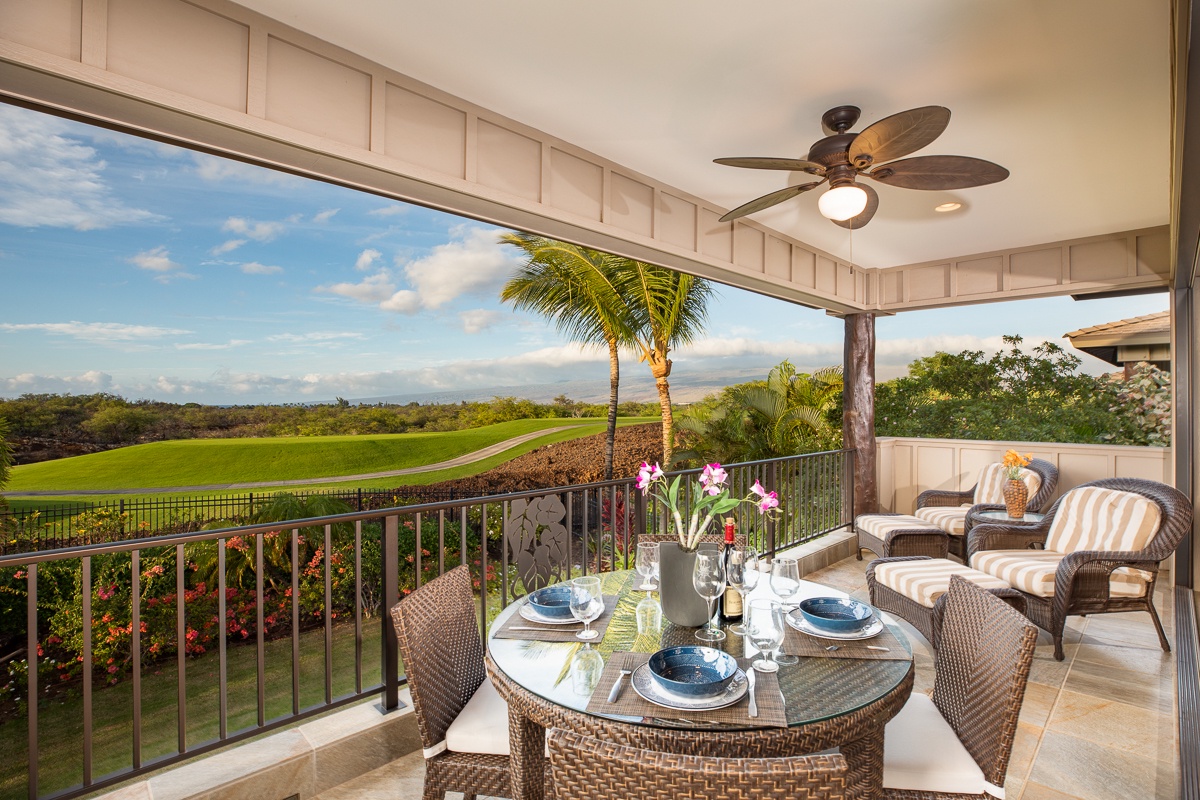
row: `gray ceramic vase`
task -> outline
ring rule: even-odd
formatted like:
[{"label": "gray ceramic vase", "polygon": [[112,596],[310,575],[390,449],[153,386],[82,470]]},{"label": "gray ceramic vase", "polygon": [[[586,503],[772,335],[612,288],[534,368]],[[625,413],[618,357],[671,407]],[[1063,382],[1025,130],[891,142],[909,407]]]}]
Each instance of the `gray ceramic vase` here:
[{"label": "gray ceramic vase", "polygon": [[[659,544],[660,596],[664,616],[677,626],[698,627],[707,623],[709,609],[707,601],[696,592],[693,585],[695,551],[684,551],[677,542],[663,542]],[[697,549],[717,549],[717,545],[708,543],[700,545]]]}]

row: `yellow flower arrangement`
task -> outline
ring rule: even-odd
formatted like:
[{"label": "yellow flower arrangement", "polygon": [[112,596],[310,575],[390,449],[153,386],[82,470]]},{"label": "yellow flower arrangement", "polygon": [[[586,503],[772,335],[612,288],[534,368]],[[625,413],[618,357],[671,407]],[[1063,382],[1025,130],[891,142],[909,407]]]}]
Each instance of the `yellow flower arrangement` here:
[{"label": "yellow flower arrangement", "polygon": [[1032,454],[1020,455],[1016,450],[1010,449],[1005,454],[1001,462],[1004,469],[1006,477],[1010,480],[1020,480],[1020,471],[1032,461]]}]

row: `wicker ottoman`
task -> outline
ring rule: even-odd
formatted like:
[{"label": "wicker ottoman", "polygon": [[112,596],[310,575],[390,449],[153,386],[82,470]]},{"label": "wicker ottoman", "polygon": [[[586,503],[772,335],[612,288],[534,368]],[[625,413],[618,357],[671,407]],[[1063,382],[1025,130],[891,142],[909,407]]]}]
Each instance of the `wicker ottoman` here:
[{"label": "wicker ottoman", "polygon": [[907,621],[919,630],[936,650],[937,647],[951,575],[959,575],[999,597],[1023,614],[1025,610],[1025,601],[1022,595],[1005,581],[983,572],[948,559],[918,556],[875,559],[868,565],[866,575],[872,604],[881,609],[893,613]]},{"label": "wicker ottoman", "polygon": [[855,523],[858,545],[855,556],[862,561],[862,550],[869,550],[882,558],[920,555],[935,558],[947,558],[951,535],[929,522],[912,515],[892,514],[870,514],[857,516]]}]

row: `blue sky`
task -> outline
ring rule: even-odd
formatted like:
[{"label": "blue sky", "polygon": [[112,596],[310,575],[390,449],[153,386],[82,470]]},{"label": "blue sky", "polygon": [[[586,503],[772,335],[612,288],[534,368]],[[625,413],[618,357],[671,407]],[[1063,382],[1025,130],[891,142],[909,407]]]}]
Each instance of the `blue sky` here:
[{"label": "blue sky", "polygon": [[[607,356],[565,341],[546,322],[499,304],[498,289],[518,264],[515,250],[496,244],[499,229],[469,220],[0,104],[0,394],[109,392],[130,398],[223,404],[305,402],[390,397],[424,400],[453,400],[507,394],[547,399],[559,394],[590,401],[607,397]],[[710,308],[709,337],[674,353],[673,398],[694,400],[713,388],[763,375],[785,357],[804,370],[841,362],[842,322],[819,312],[721,286]],[[1032,344],[1086,326],[1166,309],[1167,294],[1084,302],[1061,298],[907,313],[877,320],[878,377],[895,377],[914,358],[940,350],[995,349],[1002,334],[1020,333]],[[627,356],[622,365],[624,399],[653,399],[648,368]],[[1112,369],[1084,355],[1088,371]]]}]

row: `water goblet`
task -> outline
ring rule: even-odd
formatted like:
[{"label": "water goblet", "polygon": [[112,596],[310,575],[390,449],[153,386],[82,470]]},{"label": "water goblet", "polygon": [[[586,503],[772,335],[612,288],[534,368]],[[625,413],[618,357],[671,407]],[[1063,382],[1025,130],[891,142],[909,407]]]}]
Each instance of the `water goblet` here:
[{"label": "water goblet", "polygon": [[774,672],[778,670],[778,662],[772,659],[772,654],[782,644],[785,633],[782,606],[776,601],[765,598],[758,598],[751,601],[745,611],[747,635],[751,643],[762,654],[762,658],[752,662],[752,667],[761,672]]},{"label": "water goblet", "polygon": [[[743,545],[735,545],[726,548],[726,582],[737,591],[741,598],[744,618],[745,612],[746,597],[756,586],[759,578],[758,561],[757,553],[754,548]],[[745,635],[747,630],[744,621],[729,626],[728,630],[734,634]]]},{"label": "water goblet", "polygon": [[695,553],[696,558],[693,573],[693,586],[697,593],[708,602],[708,619],[704,627],[695,634],[697,639],[710,642],[723,640],[727,635],[713,624],[713,617],[715,612],[714,603],[723,594],[725,587],[725,574],[723,554],[718,550],[700,550]]},{"label": "water goblet", "polygon": [[[798,563],[795,559],[783,559],[777,558],[773,561],[770,582],[773,592],[781,598],[784,614],[790,613],[796,606],[787,602],[799,592],[800,586]],[[795,656],[780,654],[775,659],[777,663],[786,665],[795,664],[799,659]]]},{"label": "water goblet", "polygon": [[588,696],[593,692],[600,679],[604,666],[604,659],[601,653],[585,643],[584,648],[577,652],[570,663],[570,673],[573,691],[578,695]]},{"label": "water goblet", "polygon": [[638,543],[635,564],[637,572],[642,576],[643,580],[638,589],[647,592],[647,597],[656,586],[651,582],[651,578],[657,574],[659,558],[659,545],[656,541],[648,543]]},{"label": "water goblet", "polygon": [[593,576],[574,578],[571,583],[570,609],[574,618],[584,623],[584,629],[575,636],[580,639],[587,641],[597,638],[599,634],[590,628],[590,622],[600,616],[603,610],[603,599],[600,586],[600,578]]}]

